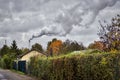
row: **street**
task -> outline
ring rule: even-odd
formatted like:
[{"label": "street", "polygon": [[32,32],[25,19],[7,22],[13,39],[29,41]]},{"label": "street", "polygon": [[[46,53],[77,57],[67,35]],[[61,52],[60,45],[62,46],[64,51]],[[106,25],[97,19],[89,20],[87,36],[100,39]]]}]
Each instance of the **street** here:
[{"label": "street", "polygon": [[37,80],[35,79],[34,79],[25,75],[18,74],[13,72],[9,70],[6,70],[0,69],[0,80]]}]

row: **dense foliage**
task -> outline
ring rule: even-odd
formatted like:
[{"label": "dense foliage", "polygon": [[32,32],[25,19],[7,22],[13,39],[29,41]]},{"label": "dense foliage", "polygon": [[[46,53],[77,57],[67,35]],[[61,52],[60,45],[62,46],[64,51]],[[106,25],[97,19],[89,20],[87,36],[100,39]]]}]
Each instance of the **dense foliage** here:
[{"label": "dense foliage", "polygon": [[31,58],[31,61],[29,65],[29,73],[30,75],[38,77],[41,80],[119,80],[120,78],[120,69],[119,65],[120,67],[119,61],[120,63],[120,54],[113,54],[103,53],[99,53],[97,54],[72,54],[61,56],[56,57],[44,58],[35,57]]},{"label": "dense foliage", "polygon": [[66,41],[62,42],[61,40],[57,40],[55,37],[53,40],[48,42],[47,51],[47,53],[51,56],[63,54],[63,53],[66,54],[71,52],[74,51],[84,50],[85,48],[83,44],[81,43],[75,42],[77,41],[72,41],[67,39]]},{"label": "dense foliage", "polygon": [[62,53],[70,53],[70,52],[84,50],[85,48],[85,46],[80,42],[79,44],[77,41],[73,41],[67,40],[63,43],[62,49]]},{"label": "dense foliage", "polygon": [[0,58],[1,56],[0,61],[0,67],[3,68],[7,69],[11,69],[13,65],[12,65],[14,60],[16,60],[17,56],[20,56],[18,55],[22,54],[22,50],[20,50],[17,46],[16,41],[14,40],[11,45],[10,47],[5,44],[6,45],[2,45],[4,46],[0,49]]},{"label": "dense foliage", "polygon": [[38,50],[42,52],[43,52],[42,44],[41,46],[39,43],[34,43],[36,44],[32,45],[32,50]]}]

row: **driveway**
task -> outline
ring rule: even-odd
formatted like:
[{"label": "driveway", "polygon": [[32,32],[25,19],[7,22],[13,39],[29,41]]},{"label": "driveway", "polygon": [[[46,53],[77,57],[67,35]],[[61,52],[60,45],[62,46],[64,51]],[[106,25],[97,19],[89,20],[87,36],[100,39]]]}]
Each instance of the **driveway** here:
[{"label": "driveway", "polygon": [[9,70],[6,70],[0,69],[0,80],[37,80],[35,79],[34,79],[28,76],[15,73]]}]

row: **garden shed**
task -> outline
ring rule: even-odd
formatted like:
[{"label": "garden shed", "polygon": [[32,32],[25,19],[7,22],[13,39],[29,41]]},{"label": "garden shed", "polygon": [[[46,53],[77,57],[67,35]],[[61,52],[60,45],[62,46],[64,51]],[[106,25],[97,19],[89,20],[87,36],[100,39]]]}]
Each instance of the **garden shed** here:
[{"label": "garden shed", "polygon": [[15,60],[13,64],[13,68],[16,70],[21,71],[25,73],[28,72],[28,62],[30,61],[31,57],[40,56],[41,57],[45,57],[47,56],[43,53],[37,50],[32,50],[30,51],[29,51],[21,55],[16,59],[18,60]]}]

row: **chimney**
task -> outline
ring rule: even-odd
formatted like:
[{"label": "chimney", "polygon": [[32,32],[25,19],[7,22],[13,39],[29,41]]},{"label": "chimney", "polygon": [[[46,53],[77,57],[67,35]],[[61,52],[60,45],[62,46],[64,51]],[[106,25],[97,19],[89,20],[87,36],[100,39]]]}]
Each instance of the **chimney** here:
[{"label": "chimney", "polygon": [[28,46],[30,51],[31,47],[31,40],[29,40],[29,45]]},{"label": "chimney", "polygon": [[5,40],[5,45],[7,45],[7,40]]}]

